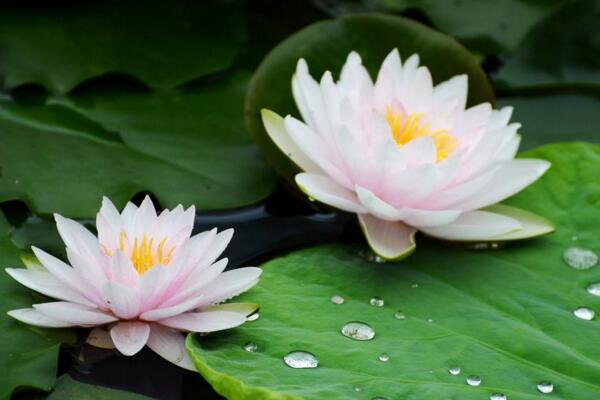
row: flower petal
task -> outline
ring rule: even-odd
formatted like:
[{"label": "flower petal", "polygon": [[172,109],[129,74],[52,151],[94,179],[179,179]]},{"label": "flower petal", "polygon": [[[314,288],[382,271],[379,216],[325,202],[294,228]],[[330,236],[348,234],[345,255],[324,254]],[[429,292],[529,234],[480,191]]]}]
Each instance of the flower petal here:
[{"label": "flower petal", "polygon": [[114,349],[115,347],[113,341],[109,332],[103,327],[97,327],[92,329],[87,338],[85,342],[97,348],[108,349]]},{"label": "flower petal", "polygon": [[126,322],[120,322],[110,329],[110,336],[112,341],[119,352],[127,356],[131,356],[139,352],[144,346],[148,340],[150,333],[150,326],[146,323],[135,321],[128,321]]},{"label": "flower petal", "polygon": [[501,204],[497,204],[481,210],[491,212],[509,217],[519,221],[522,225],[522,229],[492,238],[493,241],[504,241],[525,239],[545,235],[555,231],[555,227],[551,222],[544,218],[531,212],[514,207],[508,206]]},{"label": "flower petal", "polygon": [[19,309],[8,311],[7,314],[12,317],[19,321],[33,326],[55,328],[72,327],[79,324],[76,324],[53,318],[46,315],[33,308],[26,308],[22,309]]},{"label": "flower petal", "polygon": [[456,221],[444,226],[420,228],[421,231],[431,236],[443,239],[461,241],[486,240],[524,228],[518,220],[495,213],[484,211],[471,211],[462,214]]},{"label": "flower petal", "polygon": [[196,370],[186,350],[184,336],[180,333],[169,328],[161,326],[157,324],[153,324],[151,327],[150,334],[146,345],[159,355],[172,363],[189,370],[196,371]]},{"label": "flower petal", "polygon": [[71,302],[77,303],[91,307],[97,307],[94,303],[85,298],[82,294],[72,289],[48,272],[19,268],[6,268],[6,272],[14,279],[26,287],[50,297]]},{"label": "flower petal", "polygon": [[355,190],[359,200],[369,213],[380,219],[387,221],[398,221],[402,220],[402,212],[381,199],[371,191],[358,185]]},{"label": "flower petal", "polygon": [[101,255],[101,249],[97,238],[87,229],[82,225],[74,220],[62,217],[58,214],[54,214],[58,231],[66,246],[70,248],[82,256],[91,259],[98,260]]},{"label": "flower petal", "polygon": [[141,306],[139,292],[135,289],[113,281],[108,281],[103,287],[103,294],[107,304],[115,315],[122,319],[131,319],[138,316]]},{"label": "flower petal", "polygon": [[415,250],[416,246],[414,239],[416,233],[415,229],[401,222],[391,222],[382,220],[367,214],[359,214],[358,217],[360,225],[371,248],[376,254],[384,258],[393,260],[403,258],[408,256]]},{"label": "flower petal", "polygon": [[402,217],[402,221],[409,225],[419,228],[422,227],[445,225],[454,221],[459,217],[462,211],[454,209],[440,210],[429,210],[406,208],[401,209]]},{"label": "flower petal", "polygon": [[544,160],[530,159],[518,159],[505,162],[490,181],[471,197],[460,204],[460,208],[464,210],[473,210],[488,206],[499,202],[517,193],[529,185],[543,175],[550,166],[549,162]]},{"label": "flower petal", "polygon": [[201,332],[205,333],[229,329],[240,325],[246,322],[246,316],[236,312],[226,311],[208,311],[206,312],[195,312],[182,314],[159,321],[162,325],[181,330],[193,332]]},{"label": "flower petal", "polygon": [[207,287],[203,291],[204,296],[202,306],[207,306],[212,304],[219,303],[236,296],[244,292],[256,284],[262,271],[259,267],[245,267],[224,272]]},{"label": "flower petal", "polygon": [[102,311],[74,303],[64,302],[50,302],[48,303],[34,304],[33,306],[36,310],[53,319],[57,320],[64,321],[73,325],[90,326],[100,325],[116,321],[119,319],[114,316]]},{"label": "flower petal", "polygon": [[198,296],[192,297],[185,300],[172,306],[159,308],[147,311],[141,314],[139,318],[146,321],[156,321],[171,317],[188,311],[197,307],[201,304],[204,296],[199,294]]},{"label": "flower petal", "polygon": [[266,131],[271,139],[283,153],[287,156],[299,167],[304,171],[308,172],[317,173],[321,171],[321,168],[308,157],[304,153],[289,136],[285,128],[285,123],[283,118],[272,111],[263,108],[261,111],[262,120]]},{"label": "flower petal", "polygon": [[329,178],[321,175],[305,173],[301,173],[295,176],[296,182],[301,190],[309,196],[323,203],[342,210],[350,212],[366,212],[367,210],[362,206],[354,193],[339,185]]}]

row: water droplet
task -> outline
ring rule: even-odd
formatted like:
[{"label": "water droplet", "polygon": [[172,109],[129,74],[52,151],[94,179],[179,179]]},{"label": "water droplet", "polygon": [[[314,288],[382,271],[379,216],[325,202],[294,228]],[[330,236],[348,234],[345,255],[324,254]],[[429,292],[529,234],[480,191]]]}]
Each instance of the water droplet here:
[{"label": "water droplet", "polygon": [[258,349],[258,347],[256,343],[254,342],[247,342],[243,347],[244,350],[250,352],[256,352]]},{"label": "water droplet", "polygon": [[365,323],[357,321],[353,321],[345,324],[341,329],[341,333],[345,336],[352,339],[360,341],[372,340],[375,336],[375,332],[372,327]]},{"label": "water droplet", "polygon": [[412,283],[411,286],[411,288],[418,288],[419,286],[419,284],[417,283]]},{"label": "water droplet", "polygon": [[331,296],[331,301],[333,304],[340,305],[344,303],[345,301],[345,300],[342,296],[336,295],[332,297]]},{"label": "water droplet", "polygon": [[503,394],[499,393],[495,393],[490,396],[490,400],[507,400],[507,396]]},{"label": "water droplet", "polygon": [[400,310],[399,310],[395,313],[394,314],[394,318],[398,319],[399,320],[404,320],[406,318],[404,313]]},{"label": "water droplet", "polygon": [[479,376],[471,375],[467,377],[466,382],[469,386],[479,386],[481,383],[481,379]]},{"label": "water droplet", "polygon": [[541,381],[537,386],[537,390],[542,393],[544,394],[548,394],[553,392],[554,388],[553,384],[549,382],[545,381]]},{"label": "water droplet", "polygon": [[584,320],[592,320],[595,316],[595,311],[587,307],[579,307],[573,311],[573,314],[578,318]]},{"label": "water droplet", "polygon": [[284,361],[289,367],[297,369],[314,368],[318,367],[318,360],[314,354],[304,351],[292,351],[284,356]]},{"label": "water droplet", "polygon": [[461,373],[461,368],[456,366],[457,367],[451,367],[448,371],[451,375],[455,376]]},{"label": "water droplet", "polygon": [[384,301],[382,298],[378,297],[372,297],[369,302],[370,302],[371,305],[377,307],[383,307],[384,305]]},{"label": "water droplet", "polygon": [[371,249],[361,249],[358,253],[360,257],[364,259],[369,262],[378,263],[385,263],[388,261],[387,260],[374,253]]},{"label": "water droplet", "polygon": [[388,362],[390,358],[390,357],[387,353],[383,353],[379,355],[378,358],[381,362]]},{"label": "water droplet", "polygon": [[17,178],[14,182],[15,184],[19,184],[20,182]]},{"label": "water droplet", "polygon": [[355,386],[354,389],[355,392],[361,392],[363,390],[362,387],[358,386]]},{"label": "water droplet", "polygon": [[588,286],[587,289],[586,289],[589,294],[596,296],[600,296],[600,281],[599,283],[595,283]]},{"label": "water droplet", "polygon": [[585,248],[577,247],[573,246],[568,248],[563,254],[564,261],[570,266],[575,269],[580,270],[586,270],[596,265],[598,261],[598,255],[591,250]]},{"label": "water droplet", "polygon": [[427,318],[427,322],[430,323],[434,322],[433,321],[433,319],[431,318]]},{"label": "water droplet", "polygon": [[260,318],[260,314],[258,312],[254,312],[256,313],[249,315],[246,319],[246,321],[251,322],[258,320]]},{"label": "water droplet", "polygon": [[571,239],[572,241],[576,241],[578,240],[578,236],[574,235],[572,237],[571,235]]}]

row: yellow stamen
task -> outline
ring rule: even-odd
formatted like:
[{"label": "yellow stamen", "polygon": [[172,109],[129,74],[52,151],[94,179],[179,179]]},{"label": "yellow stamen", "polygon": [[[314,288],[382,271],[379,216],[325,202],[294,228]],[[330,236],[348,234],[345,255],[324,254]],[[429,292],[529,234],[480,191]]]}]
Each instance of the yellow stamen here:
[{"label": "yellow stamen", "polygon": [[442,129],[431,131],[429,123],[420,124],[423,114],[414,112],[410,114],[405,118],[402,112],[393,112],[390,106],[386,106],[386,119],[391,129],[393,137],[396,142],[400,147],[419,137],[427,136],[432,138],[437,149],[436,162],[444,161],[454,150],[458,145],[458,140],[453,136],[447,133],[447,131]]},{"label": "yellow stamen", "polygon": [[[145,233],[140,240],[136,237],[134,240],[133,247],[129,256],[135,268],[139,275],[143,274],[156,265],[167,265],[175,249],[175,246],[170,246],[166,253],[164,248],[167,241],[167,237],[164,237],[155,248],[154,243],[154,238],[149,238]],[[122,230],[119,237],[119,249],[122,251],[126,251],[126,245],[128,242],[127,234]],[[106,254],[110,255],[106,247],[102,246]]]}]

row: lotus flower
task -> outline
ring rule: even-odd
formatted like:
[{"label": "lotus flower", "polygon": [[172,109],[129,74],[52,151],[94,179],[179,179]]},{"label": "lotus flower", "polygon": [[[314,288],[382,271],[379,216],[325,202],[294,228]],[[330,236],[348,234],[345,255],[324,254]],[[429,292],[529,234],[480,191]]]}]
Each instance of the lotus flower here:
[{"label": "lotus flower", "polygon": [[39,269],[8,268],[7,272],[20,283],[34,290],[58,300],[35,305],[31,308],[8,311],[9,315],[22,322],[40,327],[94,327],[88,338],[89,343],[102,347],[114,347],[124,355],[133,356],[146,345],[166,359],[187,369],[195,369],[185,350],[184,337],[179,332],[213,332],[241,325],[257,306],[249,304],[218,304],[249,289],[256,283],[261,272],[259,268],[249,267],[223,272],[227,264],[227,258],[216,261],[232,238],[233,230],[229,229],[218,233],[216,228],[191,237],[195,213],[193,206],[184,211],[181,205],[171,211],[165,210],[158,216],[149,198],[145,199],[139,208],[129,203],[120,214],[108,198],[104,198],[101,210],[97,215],[98,238],[77,222],[55,214],[58,231],[66,245],[66,253],[71,266],[37,248],[32,249],[43,267]]},{"label": "lotus flower", "polygon": [[283,119],[270,110],[262,110],[263,123],[272,141],[304,171],[295,176],[296,183],[310,198],[347,212],[355,213],[373,251],[385,259],[396,259],[410,254],[415,248],[414,236],[417,231],[439,238],[461,241],[481,241],[512,239],[547,233],[553,229],[547,221],[524,211],[502,206],[481,210],[518,192],[539,178],[551,166],[547,161],[532,159],[514,159],[521,138],[516,133],[521,124],[509,122],[513,110],[509,107],[494,111],[488,102],[466,109],[467,90],[467,75],[460,75],[434,86],[428,68],[419,65],[419,55],[412,55],[402,64],[398,50],[393,50],[384,61],[374,84],[356,52],[350,54],[342,69],[339,81],[334,82],[331,72],[325,72],[319,84],[310,76],[306,61],[300,58],[292,84],[293,95],[304,122],[288,115]]}]

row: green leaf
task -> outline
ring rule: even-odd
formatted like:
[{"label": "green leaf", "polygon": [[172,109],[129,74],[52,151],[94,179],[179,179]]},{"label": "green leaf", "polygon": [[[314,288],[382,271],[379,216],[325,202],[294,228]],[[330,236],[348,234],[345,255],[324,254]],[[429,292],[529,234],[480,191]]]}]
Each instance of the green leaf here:
[{"label": "green leaf", "polygon": [[600,22],[600,0],[581,0],[566,3],[536,25],[526,37],[509,59],[496,77],[498,84],[513,87],[526,87],[556,85],[594,85],[596,89],[600,87]]},{"label": "green leaf", "polygon": [[[73,217],[90,217],[96,214],[102,196],[106,195],[120,206],[141,190],[154,193],[164,207],[195,204],[200,209],[231,208],[258,202],[268,196],[275,186],[275,176],[259,156],[255,147],[245,133],[242,119],[243,97],[250,74],[241,72],[194,89],[158,93],[134,92],[109,89],[104,92],[90,91],[68,100],[54,100],[54,105],[23,107],[8,101],[0,102],[0,135],[3,145],[0,151],[0,165],[3,173],[0,177],[0,200],[23,199],[34,212],[44,214],[56,212]],[[111,140],[97,132],[109,132],[114,136]],[[73,124],[74,119],[87,122]]]},{"label": "green leaf", "polygon": [[521,149],[527,149],[551,142],[566,141],[584,141],[600,143],[600,94],[590,93],[572,93],[560,91],[552,93],[524,94],[516,94],[498,98],[498,107],[510,105],[514,106],[513,121],[519,122],[523,125],[519,132],[522,136]]},{"label": "green leaf", "polygon": [[[541,180],[510,200],[512,206],[534,209],[557,224],[557,232],[550,236],[513,244],[497,250],[477,251],[444,247],[438,242],[418,238],[417,250],[411,257],[398,263],[380,264],[370,263],[358,256],[360,246],[336,244],[301,250],[267,263],[259,284],[238,299],[261,304],[260,319],[232,330],[203,337],[191,335],[188,339],[188,348],[199,371],[219,393],[230,399],[335,399],[384,397],[390,399],[431,399],[448,398],[470,400],[489,399],[492,393],[504,393],[508,399],[539,399],[543,397],[535,388],[542,380],[554,384],[554,393],[547,398],[594,400],[600,398],[600,322],[580,320],[573,315],[574,309],[585,305],[600,312],[600,298],[586,293],[586,286],[600,280],[600,266],[582,272],[569,267],[563,261],[563,251],[574,244],[600,252],[598,215],[600,208],[600,146],[577,144],[547,145],[524,156],[551,160],[553,167]],[[283,355],[292,350],[310,351],[319,358],[319,367],[315,369],[292,369],[282,362]],[[377,334],[372,341],[355,341],[340,335],[340,328],[349,321],[362,321],[371,325]],[[473,388],[464,382],[469,374],[481,377],[481,385]],[[386,304],[377,308],[368,303],[373,296],[380,296]],[[250,341],[257,343],[258,352],[244,351],[241,346]],[[340,306],[329,300],[334,294],[346,298]],[[462,369],[458,376],[450,375],[448,370],[456,365]],[[385,363],[378,360],[380,353],[389,353],[390,359]],[[394,318],[398,309],[403,311],[405,320]]]},{"label": "green leaf", "polygon": [[149,400],[152,398],[145,396],[125,391],[84,383],[76,380],[67,375],[63,375],[57,380],[55,388],[46,398],[46,400],[61,400],[66,399],[89,400]]},{"label": "green leaf", "polygon": [[4,215],[0,213],[0,279],[0,345],[0,377],[0,399],[8,400],[15,389],[21,391],[30,388],[45,390],[50,390],[55,380],[60,339],[72,341],[73,336],[68,331],[60,330],[45,330],[24,325],[9,317],[6,312],[15,309],[30,307],[34,301],[33,293],[15,281],[3,269],[7,267],[17,267],[22,266],[19,256],[20,252],[8,237],[10,228],[5,219]]},{"label": "green leaf", "polygon": [[471,54],[453,39],[406,18],[374,14],[361,14],[313,24],[288,38],[271,51],[258,68],[251,82],[246,99],[246,123],[249,132],[262,151],[265,157],[276,169],[280,175],[291,181],[298,169],[270,140],[262,124],[260,110],[266,108],[284,116],[288,114],[298,115],[293,98],[290,84],[298,59],[302,57],[307,60],[312,75],[318,80],[327,69],[337,75],[351,50],[357,51],[361,55],[364,64],[374,79],[383,60],[392,49],[398,48],[403,59],[416,52],[420,55],[421,63],[430,69],[435,83],[446,80],[455,75],[466,73],[469,77],[469,104],[494,101],[493,92],[486,77]]},{"label": "green leaf", "polygon": [[215,1],[189,3],[154,1],[143,5],[133,2],[104,2],[63,6],[50,5],[34,7],[30,5],[5,7],[0,15],[0,70],[4,76],[6,86],[13,87],[26,83],[39,83],[51,91],[66,92],[87,79],[108,73],[128,74],[155,88],[171,87],[193,79],[225,69],[232,65],[244,37],[241,2]]}]

